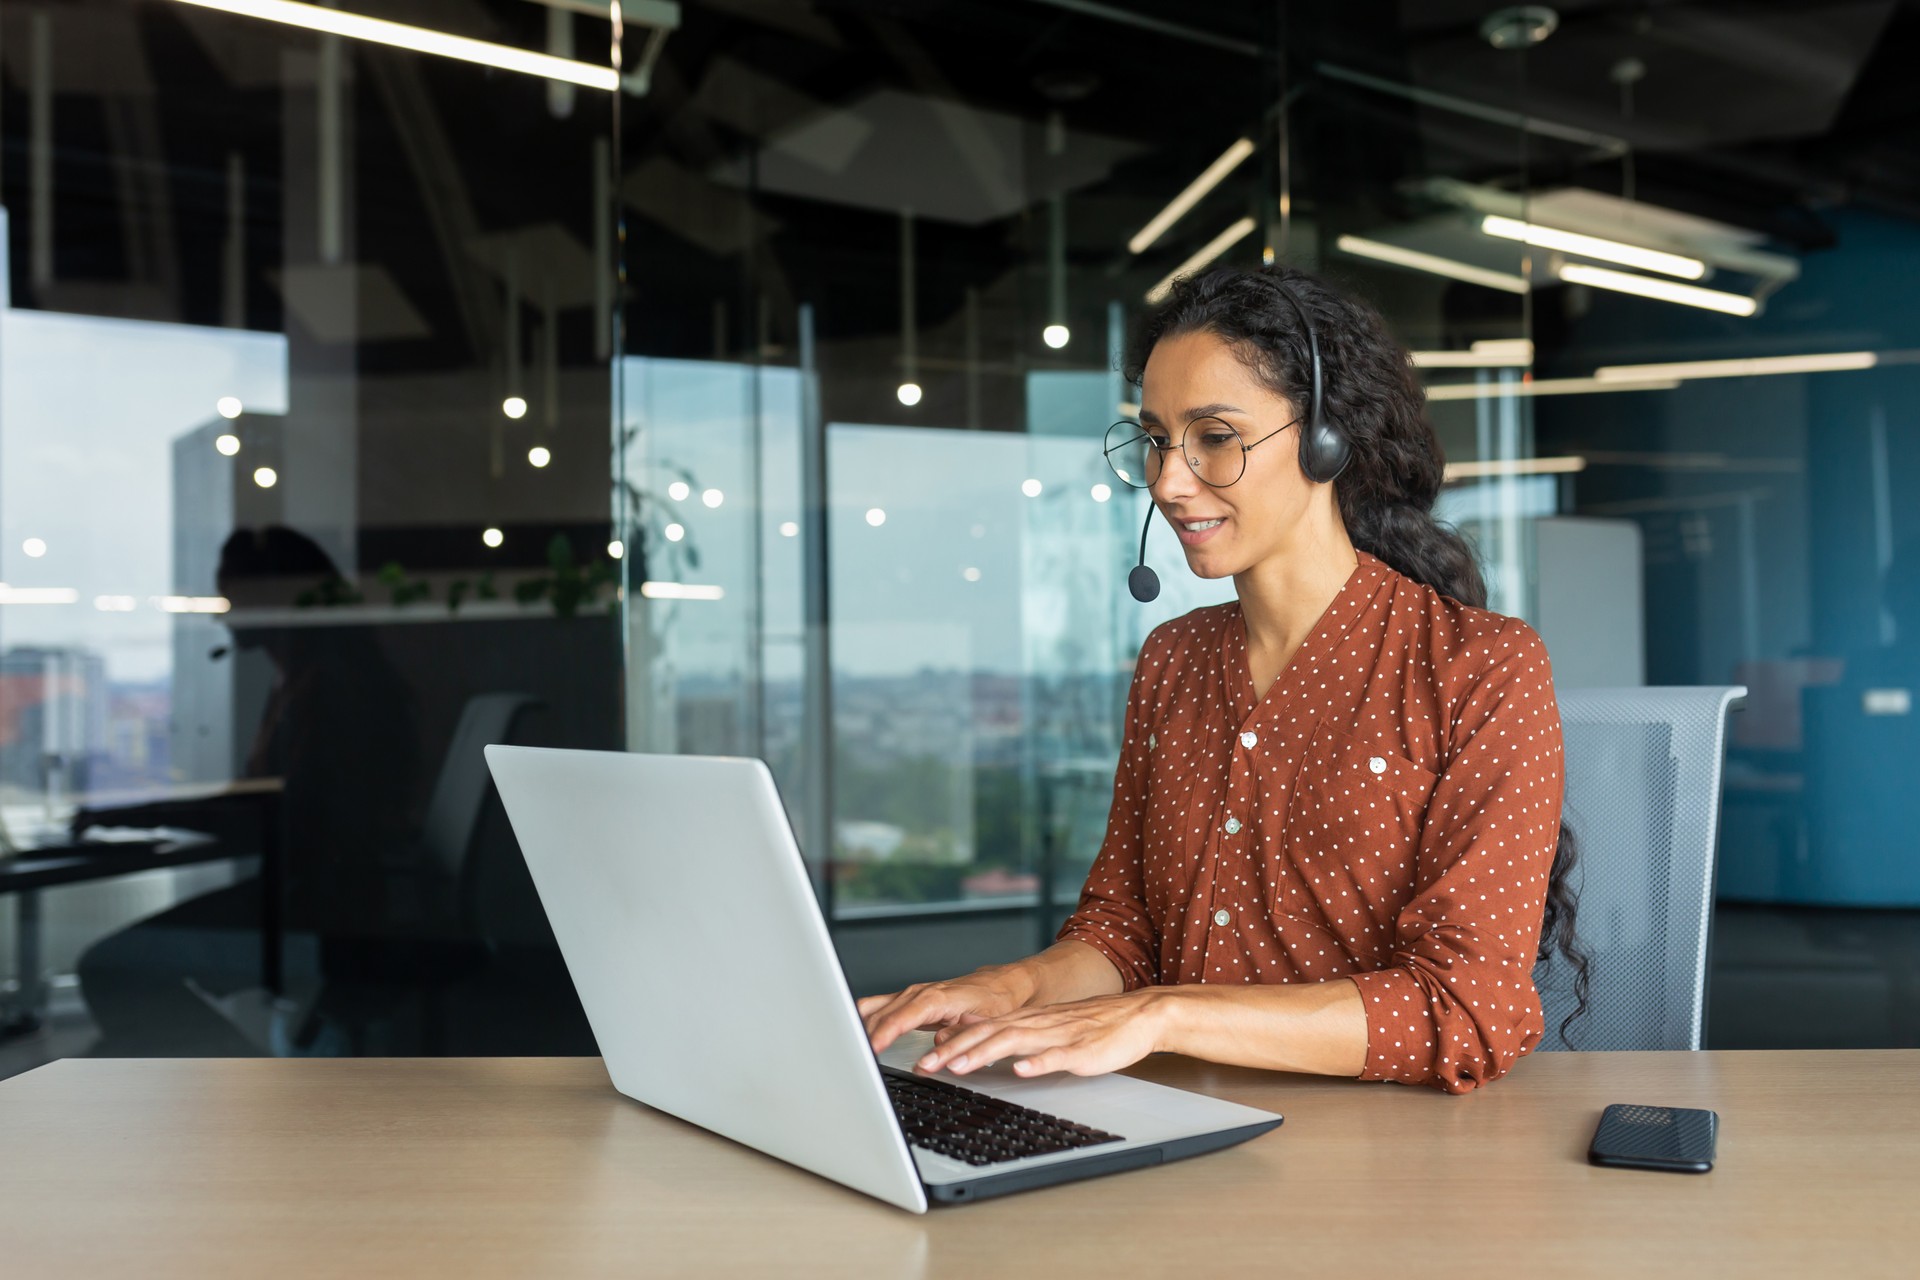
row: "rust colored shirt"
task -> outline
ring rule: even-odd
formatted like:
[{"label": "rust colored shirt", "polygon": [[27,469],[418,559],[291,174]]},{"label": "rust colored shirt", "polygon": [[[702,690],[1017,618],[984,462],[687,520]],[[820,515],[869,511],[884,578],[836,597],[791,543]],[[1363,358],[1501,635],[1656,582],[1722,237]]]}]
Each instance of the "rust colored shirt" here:
[{"label": "rust colored shirt", "polygon": [[1156,628],[1145,641],[1132,681],[1108,830],[1075,912],[1058,935],[1097,947],[1117,968],[1129,990],[1153,983],[1308,983],[1350,978],[1361,991],[1369,1023],[1364,1078],[1424,1083],[1461,1093],[1499,1077],[1541,1041],[1544,1023],[1532,975],[1564,793],[1561,728],[1546,649],[1526,622],[1457,603],[1361,551],[1357,568],[1263,698],[1256,698],[1247,663],[1247,633],[1238,602],[1199,609]]}]

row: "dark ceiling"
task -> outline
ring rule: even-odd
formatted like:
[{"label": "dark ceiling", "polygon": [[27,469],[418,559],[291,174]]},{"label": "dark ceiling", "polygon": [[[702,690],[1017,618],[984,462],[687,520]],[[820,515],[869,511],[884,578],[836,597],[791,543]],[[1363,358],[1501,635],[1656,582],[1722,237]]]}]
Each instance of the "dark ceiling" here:
[{"label": "dark ceiling", "polygon": [[[1556,34],[1526,56],[1491,50],[1477,32],[1488,6],[1445,0],[1342,0],[1310,5],[1062,0],[688,0],[646,97],[621,98],[619,178],[628,224],[630,350],[689,356],[749,348],[790,351],[796,302],[818,303],[824,338],[875,339],[897,328],[899,205],[916,203],[922,323],[951,329],[970,289],[983,300],[991,330],[1035,331],[1044,296],[1047,196],[1067,192],[1069,268],[1136,295],[1276,182],[1277,134],[1260,131],[1282,93],[1293,92],[1295,214],[1307,219],[1326,192],[1390,188],[1404,175],[1440,173],[1490,185],[1568,183],[1617,192],[1626,176],[1620,160],[1543,139],[1521,159],[1514,129],[1422,109],[1329,72],[1354,72],[1626,140],[1639,198],[1758,230],[1785,249],[1814,252],[1832,242],[1831,211],[1854,205],[1920,221],[1920,3],[1564,3]],[[157,0],[0,1],[0,188],[12,198],[15,302],[218,323],[230,155],[245,160],[249,326],[287,324],[274,283],[291,231],[286,148],[301,127],[285,85],[312,42],[268,25]],[[556,119],[542,81],[362,47],[352,57],[354,251],[418,317],[359,345],[366,370],[453,369],[493,358],[502,245],[514,243],[561,285],[560,328],[569,363],[591,356],[590,165],[594,140],[614,130],[612,101],[585,91]],[[60,296],[38,298],[20,283],[26,242],[28,20],[38,10],[54,17]],[[358,10],[527,47],[543,43],[546,14],[528,0],[361,0]],[[1242,132],[1266,141],[1259,158],[1139,260],[1120,250],[1129,234]],[[607,24],[583,15],[572,22],[578,57],[595,58]],[[1632,61],[1643,69],[1623,97],[1618,69]],[[1013,339],[994,359],[1028,359]]]}]

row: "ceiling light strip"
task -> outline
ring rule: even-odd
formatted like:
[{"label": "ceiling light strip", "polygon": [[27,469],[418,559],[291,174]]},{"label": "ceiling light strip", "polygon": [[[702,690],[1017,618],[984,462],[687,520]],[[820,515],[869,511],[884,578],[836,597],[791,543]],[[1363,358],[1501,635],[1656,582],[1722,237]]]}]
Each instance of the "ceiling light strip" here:
[{"label": "ceiling light strip", "polygon": [[1746,317],[1754,315],[1759,308],[1755,298],[1625,272],[1570,263],[1559,268],[1558,277],[1569,283],[1579,284]]},{"label": "ceiling light strip", "polygon": [[14,587],[0,582],[0,605],[67,605],[77,603],[80,593],[74,588],[36,588]]},{"label": "ceiling light strip", "polygon": [[1490,270],[1454,260],[1356,236],[1342,235],[1335,242],[1339,250],[1354,256],[1364,257],[1516,294],[1526,294],[1530,287],[1527,280],[1519,276]]},{"label": "ceiling light strip", "polygon": [[1175,222],[1203,198],[1229,174],[1254,153],[1254,143],[1249,139],[1241,137],[1157,214],[1128,241],[1128,250],[1136,255],[1145,251]]},{"label": "ceiling light strip", "polygon": [[1702,260],[1594,236],[1533,224],[1508,217],[1489,214],[1482,221],[1482,232],[1491,236],[1658,272],[1691,280],[1703,279],[1707,268]]},{"label": "ceiling light strip", "polygon": [[1511,339],[1484,339],[1471,342],[1469,350],[1476,354],[1489,356],[1501,353],[1522,355],[1529,360],[1533,359],[1534,345],[1530,339],[1522,338]]},{"label": "ceiling light strip", "polygon": [[176,614],[223,614],[229,612],[231,607],[229,600],[223,597],[160,596],[150,598],[152,605],[165,612]]},{"label": "ceiling light strip", "polygon": [[1446,463],[1444,471],[1446,481],[1508,475],[1570,474],[1582,471],[1588,466],[1586,458],[1578,455],[1524,459],[1471,461]]},{"label": "ceiling light strip", "polygon": [[642,596],[653,599],[718,601],[724,598],[724,589],[717,585],[691,584],[662,581],[645,581],[639,586]]},{"label": "ceiling light strip", "polygon": [[1531,342],[1522,339],[1475,342],[1468,350],[1414,350],[1409,353],[1415,366],[1421,368],[1482,368],[1523,367],[1533,363],[1533,350]]},{"label": "ceiling light strip", "polygon": [[611,67],[563,59],[554,56],[288,0],[178,0],[199,7],[276,22],[300,28],[575,84],[583,87],[611,91],[619,87],[619,74]]},{"label": "ceiling light strip", "polygon": [[1596,377],[1477,383],[1458,383],[1426,387],[1426,397],[1429,402],[1492,399],[1513,396],[1543,396],[1592,393],[1672,390],[1681,384],[1675,378],[1648,378],[1639,380],[1604,381]]},{"label": "ceiling light strip", "polygon": [[1249,215],[1237,221],[1160,280],[1146,295],[1147,302],[1156,304],[1164,299],[1177,279],[1199,270],[1209,264],[1255,229],[1255,220]]},{"label": "ceiling light strip", "polygon": [[1879,354],[1871,351],[1846,352],[1636,365],[1605,366],[1595,370],[1594,377],[1603,383],[1660,377],[1684,380],[1870,369],[1881,362]]}]

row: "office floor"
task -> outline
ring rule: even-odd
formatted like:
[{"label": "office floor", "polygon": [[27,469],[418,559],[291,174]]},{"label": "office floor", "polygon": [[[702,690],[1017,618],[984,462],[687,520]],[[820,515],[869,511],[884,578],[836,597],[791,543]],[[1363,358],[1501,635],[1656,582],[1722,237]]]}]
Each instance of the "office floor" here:
[{"label": "office floor", "polygon": [[[1920,1047],[1920,910],[1853,910],[1722,904],[1716,909],[1707,1034],[1708,1048]],[[0,1042],[0,1080],[58,1058],[89,1055],[99,1037],[74,984],[56,982],[48,1025],[35,1035]],[[913,970],[917,949],[909,931],[902,930],[893,944],[901,950],[892,966],[876,955],[866,959],[873,981],[897,967],[901,982],[922,976]],[[536,1044],[499,1045],[501,1052],[540,1052]]]}]

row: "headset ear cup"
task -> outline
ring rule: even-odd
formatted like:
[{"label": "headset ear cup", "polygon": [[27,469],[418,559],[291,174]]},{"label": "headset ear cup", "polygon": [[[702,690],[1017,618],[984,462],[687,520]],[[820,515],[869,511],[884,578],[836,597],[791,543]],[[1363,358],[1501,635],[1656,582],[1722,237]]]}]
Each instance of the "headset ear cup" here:
[{"label": "headset ear cup", "polygon": [[1345,469],[1351,459],[1351,445],[1339,430],[1324,423],[1315,423],[1309,433],[1312,464],[1308,470],[1309,477],[1320,483],[1330,483]]}]

